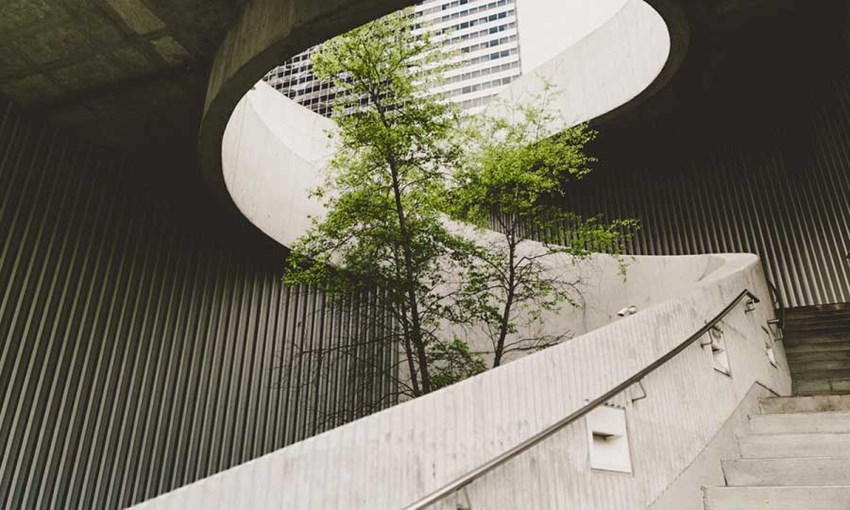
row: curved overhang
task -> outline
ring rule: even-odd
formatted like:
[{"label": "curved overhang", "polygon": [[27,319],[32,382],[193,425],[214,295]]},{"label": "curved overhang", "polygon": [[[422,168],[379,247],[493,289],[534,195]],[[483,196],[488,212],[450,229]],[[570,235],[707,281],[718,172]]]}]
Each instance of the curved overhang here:
[{"label": "curved overhang", "polygon": [[689,43],[687,20],[680,6],[672,0],[647,1],[641,0],[626,0],[620,9],[586,36],[573,43],[539,66],[513,82],[500,93],[501,98],[510,102],[525,102],[544,92],[545,88],[551,84],[558,93],[551,104],[569,125],[591,121],[595,124],[600,124],[630,110],[662,88],[673,76],[683,60]]},{"label": "curved overhang", "polygon": [[223,135],[233,110],[246,93],[264,74],[287,58],[314,45],[382,16],[413,4],[413,0],[249,0],[244,6],[238,19],[228,32],[213,61],[199,135],[199,154],[202,173],[213,192],[220,200],[231,202],[224,185],[221,162]]},{"label": "curved overhang", "polygon": [[[310,217],[322,214],[322,206],[309,196],[309,191],[321,183],[323,163],[330,155],[327,142],[328,132],[335,126],[332,122],[300,106],[257,80],[285,56],[335,34],[359,24],[350,20],[336,25],[319,16],[299,18],[300,22],[289,21],[290,28],[273,35],[247,37],[240,29],[245,23],[256,22],[263,28],[271,26],[269,19],[286,20],[280,8],[274,9],[272,0],[259,0],[249,6],[223,46],[211,81],[200,141],[202,164],[209,183],[221,198],[235,205],[248,220],[274,240],[286,246],[302,235],[310,223]],[[515,81],[502,95],[518,96],[537,91],[548,81],[563,91],[556,104],[564,118],[570,122],[604,119],[618,114],[662,88],[678,67],[689,44],[686,20],[674,0],[628,0],[608,21],[531,73]],[[373,18],[407,2],[371,2]],[[325,36],[308,40],[301,34],[312,22],[321,23]],[[349,9],[364,3],[347,0],[336,3]],[[360,12],[360,23],[370,18]],[[264,4],[267,9],[265,18],[261,9]]]}]

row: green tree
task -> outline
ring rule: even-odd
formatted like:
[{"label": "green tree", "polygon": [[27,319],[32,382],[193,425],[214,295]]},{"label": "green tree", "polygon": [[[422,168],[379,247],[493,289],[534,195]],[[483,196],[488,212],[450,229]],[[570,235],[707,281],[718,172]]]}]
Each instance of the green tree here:
[{"label": "green tree", "polygon": [[288,261],[285,279],[289,284],[318,284],[332,294],[342,296],[378,286],[376,308],[393,316],[395,328],[387,331],[383,340],[401,346],[404,376],[397,378],[403,394],[420,396],[478,369],[461,341],[440,337],[442,322],[456,316],[453,278],[469,261],[471,243],[449,231],[439,208],[447,180],[444,169],[453,167],[461,154],[454,137],[458,117],[450,105],[425,93],[443,75],[445,55],[426,35],[414,35],[415,27],[410,9],[368,24],[324,44],[311,58],[316,76],[333,80],[338,92],[334,107],[336,149],[324,186],[314,193],[323,201],[328,215],[314,221],[311,230],[294,245]]},{"label": "green tree", "polygon": [[577,280],[567,272],[552,269],[556,261],[576,262],[596,252],[621,253],[625,241],[637,225],[633,220],[618,220],[606,223],[598,217],[584,218],[557,205],[569,180],[580,179],[590,173],[596,160],[586,152],[586,146],[597,134],[586,125],[568,126],[556,113],[551,103],[557,94],[548,84],[542,93],[525,102],[506,102],[470,120],[460,142],[468,151],[456,167],[446,207],[455,219],[485,229],[495,228],[499,236],[480,236],[474,262],[467,269],[461,309],[471,316],[467,320],[481,322],[492,344],[493,366],[499,366],[510,352],[542,349],[560,341],[568,332],[557,335],[529,334],[535,324],[540,325],[545,312],[556,312],[566,304],[577,305],[581,298]]}]

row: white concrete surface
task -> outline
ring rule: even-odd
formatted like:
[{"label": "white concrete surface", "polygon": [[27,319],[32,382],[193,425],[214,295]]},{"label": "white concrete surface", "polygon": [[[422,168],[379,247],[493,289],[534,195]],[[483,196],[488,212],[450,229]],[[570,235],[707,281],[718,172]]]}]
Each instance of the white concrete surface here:
[{"label": "white concrete surface", "polygon": [[[637,258],[630,263],[627,280],[620,279],[613,259],[599,255],[579,267],[567,268],[582,277],[587,305],[548,319],[546,326],[557,332],[569,328],[580,336],[567,343],[524,358],[441,391],[401,405],[273,453],[140,505],[140,509],[183,508],[392,509],[404,506],[543,429],[657,359],[689,335],[746,287],[764,299],[754,313],[745,313],[742,306],[724,320],[732,377],[713,371],[710,351],[693,346],[643,382],[648,398],[631,402],[641,390],[629,390],[614,402],[627,410],[633,476],[590,470],[585,421],[580,421],[467,488],[474,508],[502,509],[531,508],[636,509],[656,501],[681,473],[698,458],[757,383],[781,395],[789,391],[790,383],[783,351],[778,348],[778,368],[771,365],[764,350],[761,327],[772,316],[767,291],[756,257],[747,255]],[[290,244],[308,228],[311,216],[323,215],[322,206],[307,195],[321,180],[321,170],[330,155],[326,135],[334,126],[260,83],[237,104],[223,137],[222,162],[226,188],[243,215],[284,246]],[[541,89],[544,76],[565,92],[557,106],[566,119],[582,122],[614,109],[639,94],[661,72],[671,45],[662,18],[642,0],[626,0],[607,22],[549,60],[537,73],[517,81],[507,93],[520,98]],[[619,320],[615,311],[632,304],[639,313]],[[699,501],[699,494],[690,490],[688,503]],[[455,508],[451,497],[440,508]]]},{"label": "white concrete surface", "polygon": [[850,433],[788,433],[786,434],[748,434],[739,439],[741,453],[744,458],[800,458],[833,457],[850,457]]},{"label": "white concrete surface", "polygon": [[[507,86],[497,97],[512,101],[525,101],[542,91],[547,82],[561,93],[553,104],[564,120],[571,124],[587,121],[601,116],[632,100],[653,83],[663,69],[671,50],[671,40],[665,21],[652,7],[642,0],[626,0],[614,14],[590,33],[533,68],[524,69],[524,75]],[[495,104],[488,110],[499,109],[499,105]]]},{"label": "white concrete surface", "polygon": [[772,395],[771,391],[758,384],[754,385],[722,427],[705,446],[696,457],[676,478],[655,501],[645,508],[649,510],[705,510],[701,495],[701,487],[724,485],[725,479],[721,463],[726,459],[737,459],[740,455],[738,445],[738,436],[745,434],[749,429],[749,418],[759,413],[759,400]]},{"label": "white concrete surface", "polygon": [[850,486],[837,486],[833,487],[749,487],[745,488],[733,487],[710,488],[706,490],[705,510],[847,510],[850,499]]},{"label": "white concrete surface", "polygon": [[590,34],[605,23],[625,5],[628,0],[517,0],[516,7],[519,26],[519,43],[522,72],[526,73],[535,69],[564,50]]},{"label": "white concrete surface", "polygon": [[850,412],[829,412],[827,413],[793,413],[752,416],[750,432],[758,434],[801,433],[850,433]]},{"label": "white concrete surface", "polygon": [[746,459],[724,460],[722,464],[728,486],[744,487],[749,486],[807,486],[850,485],[850,458],[845,458],[823,457],[825,458],[761,459]]},{"label": "white concrete surface", "polygon": [[[568,328],[581,336],[549,350],[526,357],[469,380],[291,446],[140,505],[144,509],[184,508],[395,509],[410,503],[548,426],[654,361],[701,326],[746,287],[764,299],[754,313],[744,313],[743,305],[725,320],[732,377],[713,371],[710,351],[693,346],[643,382],[648,398],[632,402],[641,390],[630,390],[615,401],[626,409],[633,470],[632,476],[590,470],[585,421],[573,425],[467,488],[474,508],[503,509],[530,508],[636,509],[655,501],[710,443],[756,383],[782,395],[791,388],[783,351],[779,347],[777,369],[766,358],[760,326],[771,316],[767,288],[754,255],[707,255],[688,257],[638,257],[631,261],[626,281],[618,276],[615,260],[601,255],[578,267],[569,267],[584,281],[586,306],[548,319],[546,325],[555,332]],[[243,214],[272,238],[287,246],[300,236],[322,209],[307,193],[321,182],[321,169],[330,155],[326,135],[334,126],[260,83],[239,102],[224,133],[222,152],[223,175],[229,193]],[[541,75],[528,75],[508,90],[519,97],[540,89],[543,75],[566,92],[558,106],[565,118],[581,122],[611,110],[639,94],[659,73],[669,52],[670,40],[661,17],[641,0],[628,0],[601,26],[541,66]],[[615,311],[632,304],[639,313],[620,320]],[[689,503],[699,501],[699,493],[689,491]],[[440,508],[455,508],[451,497]]]},{"label": "white concrete surface", "polygon": [[814,412],[850,412],[850,394],[846,395],[822,395],[787,397],[780,397],[763,400],[760,405],[763,414],[805,413]]},{"label": "white concrete surface", "polygon": [[[321,214],[321,206],[308,197],[308,192],[320,183],[323,164],[330,155],[327,132],[333,129],[332,122],[292,102],[263,83],[257,83],[237,105],[224,132],[221,152],[223,177],[232,200],[247,218],[270,237],[285,245],[298,238],[309,224],[308,216]],[[664,21],[656,11],[642,0],[626,0],[622,7],[603,24],[575,44],[565,48],[536,71],[520,78],[503,91],[502,97],[523,101],[541,90],[547,80],[562,92],[554,104],[563,118],[571,122],[585,121],[613,110],[636,96],[648,86],[662,69],[670,51],[670,38]]]},{"label": "white concrete surface", "polygon": [[[404,506],[543,429],[657,359],[697,329],[745,287],[762,296],[769,295],[755,257],[746,255],[719,256],[723,264],[704,276],[686,292],[558,346],[521,359],[435,393],[419,398],[273,453],[140,505],[147,509],[199,508],[394,509]],[[587,432],[583,421],[574,424],[469,487],[468,494],[475,508],[502,509],[531,508],[636,509],[655,501],[715,437],[756,382],[780,394],[788,394],[790,381],[781,349],[779,353],[780,369],[771,366],[764,351],[761,326],[773,314],[766,299],[750,314],[740,307],[724,321],[732,369],[732,378],[712,370],[710,352],[694,345],[644,381],[647,398],[632,402],[642,392],[635,387],[614,402],[627,408],[634,475],[591,471],[588,460]],[[439,508],[454,508],[452,500]]]},{"label": "white concrete surface", "polygon": [[[733,456],[722,461],[725,483],[704,489],[706,510],[769,510],[781,509],[829,510],[850,508],[850,451],[847,446],[850,413],[823,411],[815,408],[804,412],[770,413],[753,416],[750,430],[739,439],[741,458]],[[782,401],[781,410],[787,409],[791,401],[799,400],[803,407],[810,407],[811,399],[804,397],[796,397],[789,399],[766,399],[769,408]]]}]

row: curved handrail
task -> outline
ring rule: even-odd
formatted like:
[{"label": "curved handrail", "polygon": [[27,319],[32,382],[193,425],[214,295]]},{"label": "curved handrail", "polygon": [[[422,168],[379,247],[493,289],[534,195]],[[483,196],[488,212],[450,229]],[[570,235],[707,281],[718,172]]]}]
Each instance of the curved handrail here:
[{"label": "curved handrail", "polygon": [[749,297],[754,303],[758,303],[759,299],[747,289],[745,289],[719,313],[684,341],[654,362],[604,394],[585,405],[571,414],[485,463],[452,481],[402,510],[421,510],[462,489],[476,480],[520,454],[526,451],[562,429],[586,415],[593,410],[640,381],[680,353],[707,333],[739,304],[745,297]]}]

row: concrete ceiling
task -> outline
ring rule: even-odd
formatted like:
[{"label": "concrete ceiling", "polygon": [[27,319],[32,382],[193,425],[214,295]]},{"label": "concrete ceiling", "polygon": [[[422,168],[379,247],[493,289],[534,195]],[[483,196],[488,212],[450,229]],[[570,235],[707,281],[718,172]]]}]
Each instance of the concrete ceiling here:
[{"label": "concrete ceiling", "polygon": [[[149,150],[153,147],[195,149],[211,65],[228,29],[233,26],[246,0],[3,0],[0,9],[0,93],[55,124],[102,145]],[[679,78],[664,92],[629,118],[642,124],[662,112],[681,111],[683,104],[702,103],[717,86],[720,64],[741,53],[752,41],[741,41],[737,34],[758,34],[774,24],[783,28],[775,31],[777,40],[805,39],[803,32],[776,22],[777,17],[794,23],[800,12],[823,11],[835,18],[835,10],[823,9],[827,4],[841,8],[844,20],[850,11],[845,0],[824,0],[817,10],[806,0],[678,0],[686,7],[694,40]],[[811,46],[797,41],[773,47],[800,48]],[[771,52],[759,44],[761,55]],[[408,0],[383,0],[403,3]]]},{"label": "concrete ceiling", "polygon": [[210,64],[219,45],[244,0],[4,0],[0,17],[0,91],[21,106],[39,113],[58,126],[67,128],[99,143],[115,145],[162,143],[175,138],[196,134]]}]

